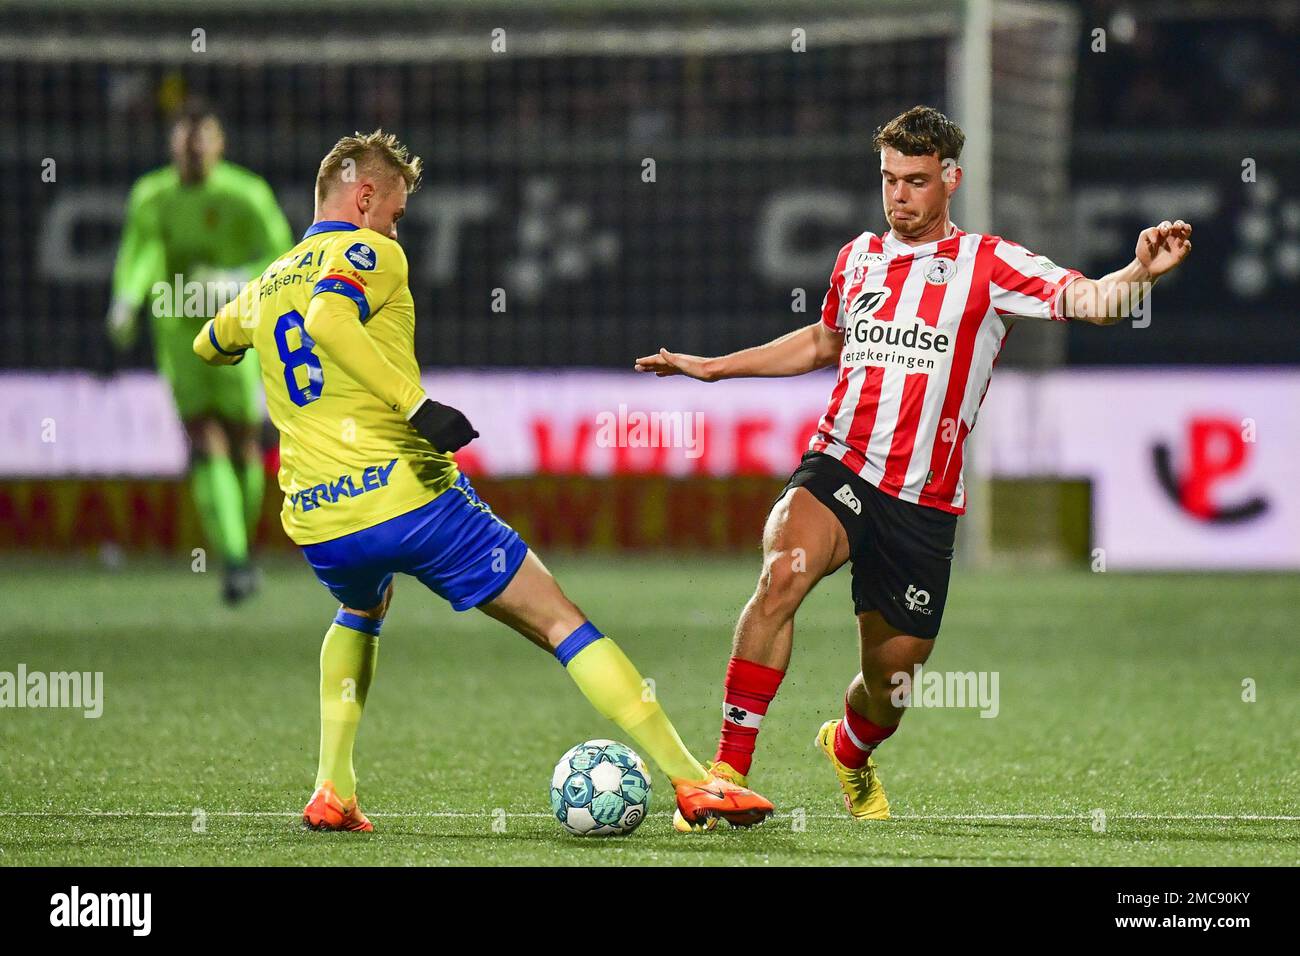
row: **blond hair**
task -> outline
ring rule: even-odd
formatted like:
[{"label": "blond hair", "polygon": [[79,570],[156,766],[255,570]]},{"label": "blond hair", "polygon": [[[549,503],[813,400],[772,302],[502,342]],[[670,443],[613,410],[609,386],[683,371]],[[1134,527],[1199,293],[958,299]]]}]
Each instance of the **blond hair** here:
[{"label": "blond hair", "polygon": [[375,176],[385,171],[401,176],[409,192],[415,192],[419,187],[423,169],[421,157],[411,155],[407,147],[398,141],[394,134],[378,129],[366,135],[358,132],[340,139],[324,157],[319,168],[316,184],[317,201],[324,199],[336,183],[354,182],[363,175]]}]

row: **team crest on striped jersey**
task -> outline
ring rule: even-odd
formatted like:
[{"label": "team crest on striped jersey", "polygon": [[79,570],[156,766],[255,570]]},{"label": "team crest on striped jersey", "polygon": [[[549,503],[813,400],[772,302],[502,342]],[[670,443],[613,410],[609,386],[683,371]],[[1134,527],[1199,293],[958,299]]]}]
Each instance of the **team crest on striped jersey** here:
[{"label": "team crest on striped jersey", "polygon": [[947,283],[956,272],[956,264],[952,259],[944,257],[936,257],[924,266],[924,274],[926,282],[933,285],[942,285]]}]

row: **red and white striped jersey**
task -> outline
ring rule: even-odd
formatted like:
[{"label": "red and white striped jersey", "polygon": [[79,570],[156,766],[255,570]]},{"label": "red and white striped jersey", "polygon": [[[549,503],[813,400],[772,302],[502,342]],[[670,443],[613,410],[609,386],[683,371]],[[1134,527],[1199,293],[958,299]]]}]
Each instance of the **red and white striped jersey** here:
[{"label": "red and white striped jersey", "polygon": [[864,232],[840,250],[822,307],[822,323],[845,334],[838,376],[827,411],[808,447],[837,458],[876,487],[903,500],[961,514],[966,509],[962,473],[963,445],[974,424],[1012,316],[1060,320],[1061,292],[1080,275],[999,237],[955,231],[948,238],[913,247],[892,236]]}]

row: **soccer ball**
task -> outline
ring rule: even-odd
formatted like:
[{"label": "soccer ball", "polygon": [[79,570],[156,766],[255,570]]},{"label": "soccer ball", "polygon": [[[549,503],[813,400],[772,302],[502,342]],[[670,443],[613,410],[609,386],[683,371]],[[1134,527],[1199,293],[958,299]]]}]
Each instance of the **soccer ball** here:
[{"label": "soccer ball", "polygon": [[631,834],[643,820],[648,810],[651,788],[650,774],[643,759],[629,747],[611,740],[598,739],[585,742],[570,749],[557,763],[551,780],[550,797],[552,811],[566,831],[577,836],[614,836]]}]

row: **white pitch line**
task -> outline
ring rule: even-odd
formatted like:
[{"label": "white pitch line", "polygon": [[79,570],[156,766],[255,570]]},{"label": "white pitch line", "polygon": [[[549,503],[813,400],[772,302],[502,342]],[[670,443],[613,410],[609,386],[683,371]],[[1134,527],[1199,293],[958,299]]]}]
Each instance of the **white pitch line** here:
[{"label": "white pitch line", "polygon": [[[1029,820],[1091,821],[1091,813],[1065,814],[908,814],[891,817],[895,821],[1002,821]],[[1200,821],[1277,821],[1300,822],[1300,815],[1224,814],[1173,814],[1107,813],[1107,820]],[[79,809],[67,811],[11,811],[0,815],[15,817],[135,817],[168,818],[193,817],[195,811],[156,811]],[[367,816],[375,818],[447,818],[460,819],[491,818],[493,810],[475,812],[439,811],[368,812]],[[302,811],[202,811],[207,817],[297,817]],[[553,814],[541,812],[506,812],[507,818],[550,818]],[[831,820],[850,819],[842,814],[804,814],[805,819]],[[791,813],[774,814],[775,819],[791,819]]]}]

